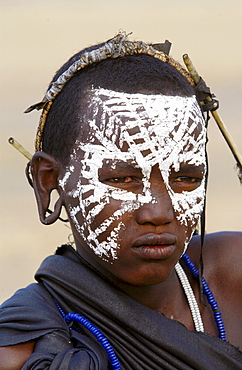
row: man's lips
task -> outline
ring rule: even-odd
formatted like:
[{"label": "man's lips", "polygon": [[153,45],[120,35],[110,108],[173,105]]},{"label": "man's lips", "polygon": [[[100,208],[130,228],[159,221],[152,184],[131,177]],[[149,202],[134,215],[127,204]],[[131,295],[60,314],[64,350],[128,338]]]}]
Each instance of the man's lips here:
[{"label": "man's lips", "polygon": [[168,233],[157,234],[149,233],[150,234],[146,234],[137,239],[136,240],[133,244],[133,247],[150,246],[156,246],[171,245],[175,244],[177,240],[175,236]]},{"label": "man's lips", "polygon": [[163,259],[168,258],[172,254],[176,247],[177,238],[173,235],[168,233],[164,233],[160,234],[149,233],[140,237],[133,242],[132,250],[142,258],[147,259]]}]

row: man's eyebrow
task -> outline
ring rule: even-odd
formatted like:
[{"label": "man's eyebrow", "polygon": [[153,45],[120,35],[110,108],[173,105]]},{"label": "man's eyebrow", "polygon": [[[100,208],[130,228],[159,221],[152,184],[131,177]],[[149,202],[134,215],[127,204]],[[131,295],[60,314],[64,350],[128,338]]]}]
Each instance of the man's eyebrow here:
[{"label": "man's eyebrow", "polygon": [[106,160],[102,162],[104,163],[103,164],[102,168],[105,169],[125,170],[140,171],[140,168],[136,165],[138,164],[132,163],[134,164],[130,163],[120,160]]},{"label": "man's eyebrow", "polygon": [[204,172],[205,170],[205,164],[196,165],[192,164],[185,163],[181,163],[180,168],[178,172],[182,171],[186,171],[188,173],[195,173],[199,171]]}]

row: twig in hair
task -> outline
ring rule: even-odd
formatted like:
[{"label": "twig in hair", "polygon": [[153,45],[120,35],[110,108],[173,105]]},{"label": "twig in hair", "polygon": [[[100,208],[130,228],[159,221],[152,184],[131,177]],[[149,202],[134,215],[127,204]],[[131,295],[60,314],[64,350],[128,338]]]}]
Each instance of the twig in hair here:
[{"label": "twig in hair", "polygon": [[[229,132],[221,118],[216,110],[212,110],[211,113],[220,130],[230,149],[237,163],[237,166],[239,171],[238,176],[241,183],[242,185],[242,157],[236,145]],[[193,65],[191,61],[191,60],[187,54],[184,54],[183,57],[184,62],[186,66],[196,85],[198,84],[200,80],[200,76]],[[212,98],[209,96],[207,96],[204,101],[206,103],[212,102]]]}]

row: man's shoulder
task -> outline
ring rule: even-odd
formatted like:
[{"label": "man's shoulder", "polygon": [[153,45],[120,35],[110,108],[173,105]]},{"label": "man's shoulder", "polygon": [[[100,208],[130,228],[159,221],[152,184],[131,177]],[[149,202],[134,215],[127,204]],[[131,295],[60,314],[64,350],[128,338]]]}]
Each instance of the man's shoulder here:
[{"label": "man's shoulder", "polygon": [[[225,231],[221,232],[206,234],[204,238],[203,253],[205,259],[215,258],[219,255],[220,259],[229,257],[231,258],[235,257],[233,253],[242,253],[242,232],[234,232]],[[199,257],[201,245],[201,238],[198,234],[191,239],[189,244],[187,252],[191,257],[195,258],[195,264]]]},{"label": "man's shoulder", "polygon": [[45,301],[45,302],[49,301],[51,297],[43,285],[44,284],[38,283],[32,283],[26,287],[18,290],[8,299],[4,302],[1,304],[0,308],[3,309],[7,307],[21,307],[23,304],[25,307],[28,302],[28,305],[32,306],[36,305],[37,306],[37,308],[40,303],[40,302]]},{"label": "man's shoulder", "polygon": [[[204,275],[209,281],[215,281],[226,282],[226,284],[233,281],[233,284],[240,284],[242,280],[241,260],[242,254],[242,232],[225,232],[218,232],[205,235],[203,251]],[[200,240],[200,236],[194,236],[189,245],[187,252],[197,267],[199,263],[201,241]]]},{"label": "man's shoulder", "polygon": [[60,314],[55,304],[54,300],[50,294],[40,282],[35,284],[32,284],[25,288],[19,290],[10,298],[1,305],[0,310],[1,315],[0,324],[0,329],[1,333],[0,346],[8,346],[30,341],[55,330],[64,332],[64,333],[68,332],[68,327]]},{"label": "man's shoulder", "polygon": [[[241,346],[242,341],[241,336],[241,323],[242,301],[242,296],[241,292],[242,288],[242,271],[241,267],[242,241],[242,232],[220,232],[206,235],[204,240],[203,257],[204,267],[203,274],[212,292],[215,299],[218,303],[225,324],[227,335],[227,340],[237,346]],[[194,256],[198,264],[200,251],[199,242],[199,237],[195,237],[189,246],[188,255],[189,253],[192,259]]]}]

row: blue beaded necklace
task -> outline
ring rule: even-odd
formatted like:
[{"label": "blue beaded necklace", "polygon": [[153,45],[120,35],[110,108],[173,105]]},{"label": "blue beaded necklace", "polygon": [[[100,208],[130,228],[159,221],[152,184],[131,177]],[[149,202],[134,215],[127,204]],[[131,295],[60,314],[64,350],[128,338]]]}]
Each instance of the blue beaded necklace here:
[{"label": "blue beaded necklace", "polygon": [[[214,317],[217,327],[219,335],[219,338],[223,340],[224,341],[226,341],[226,332],[224,324],[222,317],[222,313],[220,312],[218,304],[214,297],[214,296],[207,283],[204,277],[202,277],[202,278],[203,293],[206,295],[208,303],[209,303],[212,309]],[[186,253],[185,252],[181,258],[181,260],[183,260],[185,264],[191,272],[193,276],[194,276],[196,280],[199,280],[199,272],[196,268],[195,266]]]},{"label": "blue beaded necklace", "polygon": [[[106,352],[111,364],[113,370],[121,370],[121,367],[118,359],[113,348],[106,337],[105,337],[101,331],[86,318],[82,315],[75,313],[71,312],[67,314],[66,314],[57,301],[57,300],[54,299],[55,303],[59,310],[59,311],[68,325],[73,321],[75,321],[81,324],[91,332],[96,338],[98,340],[105,351]],[[79,330],[75,328],[76,331],[80,331]]]},{"label": "blue beaded necklace", "polygon": [[[86,318],[82,315],[75,313],[71,312],[67,314],[64,311],[56,300],[54,300],[56,305],[67,324],[69,324],[74,321],[75,321],[81,324],[91,332],[97,339],[107,354],[111,364],[113,370],[121,370],[121,366],[113,348],[106,337],[105,337],[101,331]],[[206,296],[209,303],[213,311],[214,318],[218,329],[219,334],[219,338],[226,342],[226,332],[219,307],[217,302],[214,298],[213,294],[210,289],[204,277],[202,277],[203,292]],[[185,252],[181,258],[190,271],[197,281],[199,278],[199,272],[186,253]],[[75,330],[79,331],[76,327]]]}]

